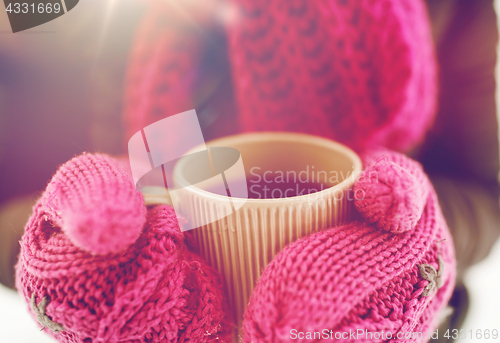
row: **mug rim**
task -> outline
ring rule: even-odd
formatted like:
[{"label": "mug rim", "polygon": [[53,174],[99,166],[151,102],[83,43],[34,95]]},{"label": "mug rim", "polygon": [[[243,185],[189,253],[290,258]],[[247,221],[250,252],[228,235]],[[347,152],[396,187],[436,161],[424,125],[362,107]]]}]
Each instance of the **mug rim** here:
[{"label": "mug rim", "polygon": [[[205,146],[208,148],[213,147],[231,147],[232,143],[246,143],[256,141],[256,137],[259,141],[272,141],[302,143],[327,148],[328,150],[335,151],[344,155],[352,162],[354,167],[351,175],[337,184],[317,192],[290,197],[278,198],[263,198],[259,199],[251,198],[232,197],[211,192],[192,185],[182,188],[185,190],[208,199],[219,200],[230,198],[234,201],[243,201],[246,203],[276,205],[280,203],[286,203],[311,200],[314,196],[320,198],[340,190],[344,191],[354,184],[357,178],[351,176],[355,174],[358,176],[362,171],[362,163],[360,157],[350,148],[336,141],[326,138],[303,133],[285,132],[276,132],[265,131],[259,132],[242,133],[219,138],[206,142]],[[181,172],[182,168],[185,164],[186,160],[181,158],[175,165],[173,171],[173,176],[174,180],[178,178],[179,182],[187,182]],[[199,145],[186,152],[183,156],[203,150],[203,145]]]}]

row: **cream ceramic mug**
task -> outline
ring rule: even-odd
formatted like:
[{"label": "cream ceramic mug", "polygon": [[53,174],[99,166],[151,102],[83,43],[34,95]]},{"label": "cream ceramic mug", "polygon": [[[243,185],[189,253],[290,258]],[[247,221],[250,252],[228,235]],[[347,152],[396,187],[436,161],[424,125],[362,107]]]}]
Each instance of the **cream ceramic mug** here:
[{"label": "cream ceramic mug", "polygon": [[[248,198],[229,197],[225,189],[211,189],[210,179],[197,188],[190,179],[191,173],[202,170],[207,162],[190,156],[201,150],[199,146],[186,153],[185,157],[178,161],[173,170],[173,179],[177,186],[176,197],[182,200],[182,213],[195,228],[191,231],[197,242],[200,254],[223,275],[227,288],[229,303],[235,325],[240,328],[244,311],[254,286],[266,266],[283,247],[297,239],[350,220],[353,196],[351,189],[362,168],[361,160],[352,150],[331,140],[305,134],[273,132],[241,134],[214,140],[206,144],[211,161],[221,160],[214,153],[225,153],[217,148],[224,147],[239,151],[246,180]],[[228,172],[223,180],[226,186],[234,182],[241,174]],[[158,196],[150,196],[146,198],[147,203],[170,202]],[[230,160],[237,161],[237,156],[231,156]]]}]

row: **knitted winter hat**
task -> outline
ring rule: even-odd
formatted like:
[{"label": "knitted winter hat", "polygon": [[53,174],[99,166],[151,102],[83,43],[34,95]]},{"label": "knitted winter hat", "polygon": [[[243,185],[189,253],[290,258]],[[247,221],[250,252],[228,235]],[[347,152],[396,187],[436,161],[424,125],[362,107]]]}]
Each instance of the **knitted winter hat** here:
[{"label": "knitted winter hat", "polygon": [[[257,1],[249,0],[209,1],[211,11],[189,11],[190,7],[179,9],[174,2],[156,2],[145,16],[136,38],[129,67],[125,114],[130,135],[157,120],[194,108],[200,113],[211,103],[216,112],[228,112],[239,117],[242,131],[270,130],[303,132],[322,136],[339,141],[359,151],[371,146],[379,145],[402,151],[409,149],[421,140],[432,121],[436,105],[436,64],[429,22],[424,2],[420,0],[295,0]],[[232,84],[237,107],[233,107],[233,95],[220,80],[230,71],[226,64],[230,64]],[[225,26],[228,43],[226,48],[219,19],[227,12],[233,13],[232,19]],[[226,120],[216,123],[218,131]]]},{"label": "knitted winter hat", "polygon": [[227,312],[220,275],[200,258],[189,251],[185,243],[172,207],[164,205],[146,209],[142,195],[135,188],[131,178],[113,159],[103,155],[84,154],[69,161],[60,168],[35,206],[22,240],[16,278],[17,288],[30,305],[30,312],[48,332],[61,342],[207,342],[216,339],[222,342],[230,342],[231,327],[226,318]]},{"label": "knitted winter hat", "polygon": [[354,187],[355,205],[366,221],[332,228],[301,239],[284,248],[267,267],[254,290],[245,313],[243,328],[245,342],[304,342],[316,338],[341,339],[346,342],[380,342],[398,338],[397,342],[424,342],[429,340],[429,333],[438,325],[439,313],[447,304],[454,286],[455,272],[454,250],[451,237],[440,210],[436,195],[419,164],[400,154],[387,151],[376,151],[364,157],[367,167]]}]

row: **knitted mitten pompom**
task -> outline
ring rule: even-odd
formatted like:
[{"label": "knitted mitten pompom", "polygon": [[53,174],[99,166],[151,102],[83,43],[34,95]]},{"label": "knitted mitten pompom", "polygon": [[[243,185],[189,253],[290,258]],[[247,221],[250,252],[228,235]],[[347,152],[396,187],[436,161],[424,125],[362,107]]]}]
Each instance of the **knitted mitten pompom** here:
[{"label": "knitted mitten pompom", "polygon": [[376,156],[380,156],[379,160],[371,164],[363,171],[354,187],[354,191],[357,196],[355,204],[358,211],[369,221],[381,229],[397,233],[408,231],[414,228],[422,214],[431,186],[420,164],[401,155],[387,151],[372,151],[369,156],[372,161]]},{"label": "knitted mitten pompom", "polygon": [[[378,341],[387,341],[399,337],[398,342],[426,342],[430,331],[436,329],[440,312],[446,306],[454,286],[455,274],[454,250],[450,234],[440,210],[436,195],[423,171],[419,165],[403,155],[383,150],[369,153],[365,158],[366,172],[357,182],[356,190],[365,192],[366,197],[356,206],[367,220],[335,227],[298,240],[285,247],[266,268],[253,292],[244,316],[243,331],[245,342],[305,342],[317,337],[312,334],[320,332],[323,338],[351,341],[350,331],[356,333],[355,342],[374,342],[373,334],[378,335]],[[414,332],[422,332],[421,336],[410,334]],[[372,186],[369,182],[378,182],[378,186]],[[386,212],[387,219],[383,219],[382,211]],[[371,172],[371,178],[366,176]]]},{"label": "knitted mitten pompom", "polygon": [[61,342],[204,342],[216,339],[222,342],[230,342],[230,324],[226,318],[228,312],[219,274],[188,249],[172,208],[166,205],[146,208],[142,196],[135,188],[131,177],[112,158],[102,155],[85,154],[69,161],[60,168],[35,206],[21,242],[21,250],[16,270],[16,286],[29,304],[29,310],[47,332]]}]

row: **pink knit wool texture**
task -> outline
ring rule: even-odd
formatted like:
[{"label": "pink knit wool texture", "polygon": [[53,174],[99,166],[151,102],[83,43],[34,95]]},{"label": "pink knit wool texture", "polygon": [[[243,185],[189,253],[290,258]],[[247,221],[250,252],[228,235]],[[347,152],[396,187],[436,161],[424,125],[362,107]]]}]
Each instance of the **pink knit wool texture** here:
[{"label": "pink knit wool texture", "polygon": [[[69,161],[60,168],[35,206],[22,240],[16,278],[17,287],[28,303],[34,298],[30,311],[35,318],[34,306],[46,326],[45,330],[61,342],[207,342],[211,341],[230,342],[231,325],[226,321],[227,309],[220,275],[200,258],[188,249],[172,208],[164,205],[146,209],[142,195],[136,191],[131,178],[112,158],[102,155],[85,154]],[[52,332],[50,328],[63,326],[64,330],[59,333]],[[48,305],[43,310],[43,301]]]},{"label": "pink knit wool texture", "polygon": [[[171,24],[172,7],[166,1],[154,1],[142,22],[131,55],[125,108],[128,137],[159,119],[201,106],[238,115],[241,131],[289,131],[304,132],[337,140],[360,152],[377,144],[404,152],[419,142],[432,122],[436,103],[436,67],[429,22],[423,1],[405,0],[278,0],[274,1],[230,0],[237,10],[237,22],[225,26],[231,92],[210,93],[213,86],[209,76],[221,72],[203,59],[213,41],[207,38],[217,14],[204,13],[184,29]],[[30,311],[59,342],[231,342],[231,326],[220,276],[188,247],[172,208],[163,205],[147,209],[129,177],[106,155],[83,155],[62,166],[49,184],[27,224],[17,267],[17,287],[29,305]],[[339,332],[361,329],[388,333],[425,332],[436,327],[439,310],[443,309],[453,289],[455,266],[453,244],[429,181],[418,164],[401,155],[382,150],[364,155],[365,169],[354,190],[364,198],[355,204],[363,220],[322,231],[288,245],[266,268],[250,299],[243,326],[243,342],[290,342],[290,330],[309,332],[329,329]],[[393,342],[413,342],[418,339],[400,339]]]},{"label": "pink knit wool texture", "polygon": [[[361,330],[375,333],[386,332],[385,339],[361,336],[354,340],[347,338],[343,342],[385,342],[389,332],[393,338],[399,333],[422,332],[424,336],[390,340],[392,342],[426,342],[429,338],[429,331],[435,329],[438,324],[439,313],[447,304],[454,286],[456,264],[451,236],[441,213],[435,192],[419,164],[400,154],[383,150],[379,150],[365,155],[366,169],[354,187],[358,197],[364,192],[367,197],[354,203],[367,222],[356,222],[325,230],[299,240],[285,247],[266,268],[254,290],[245,313],[243,326],[244,342],[289,342],[292,332],[320,332],[324,329],[332,330],[333,334]],[[311,341],[304,337],[293,341],[302,342]],[[419,269],[424,267],[431,272],[423,274]]]},{"label": "pink knit wool texture", "polygon": [[408,231],[414,228],[420,218],[428,196],[432,187],[420,164],[402,155],[393,154],[390,160],[383,157],[377,161],[373,161],[373,156],[379,155],[372,152],[370,157],[371,161],[366,161],[368,165],[360,176],[353,190],[360,200],[355,203],[358,210],[368,221],[375,224],[378,228],[397,233]]},{"label": "pink knit wool texture", "polygon": [[[360,152],[378,145],[400,151],[407,151],[421,141],[434,118],[437,99],[437,69],[431,30],[424,0],[275,0],[271,1],[229,0],[226,5],[234,6],[235,20],[224,25],[217,21],[221,16],[218,11],[198,13],[183,13],[187,19],[180,25],[172,25],[172,16],[180,10],[178,6],[167,1],[153,1],[140,26],[132,49],[125,100],[125,118],[130,135],[162,118],[195,108],[208,117],[225,114],[238,116],[241,131],[285,131],[309,133],[338,141]],[[203,58],[208,51],[215,51],[222,56],[226,49],[225,44],[217,41],[219,34],[228,40],[227,55],[230,65],[222,67]],[[218,86],[219,78],[226,75],[230,80],[232,92],[222,87],[220,93],[206,91]],[[216,125],[226,125],[223,120]],[[238,133],[233,126],[231,132]],[[226,2],[216,0],[211,3]]]}]

